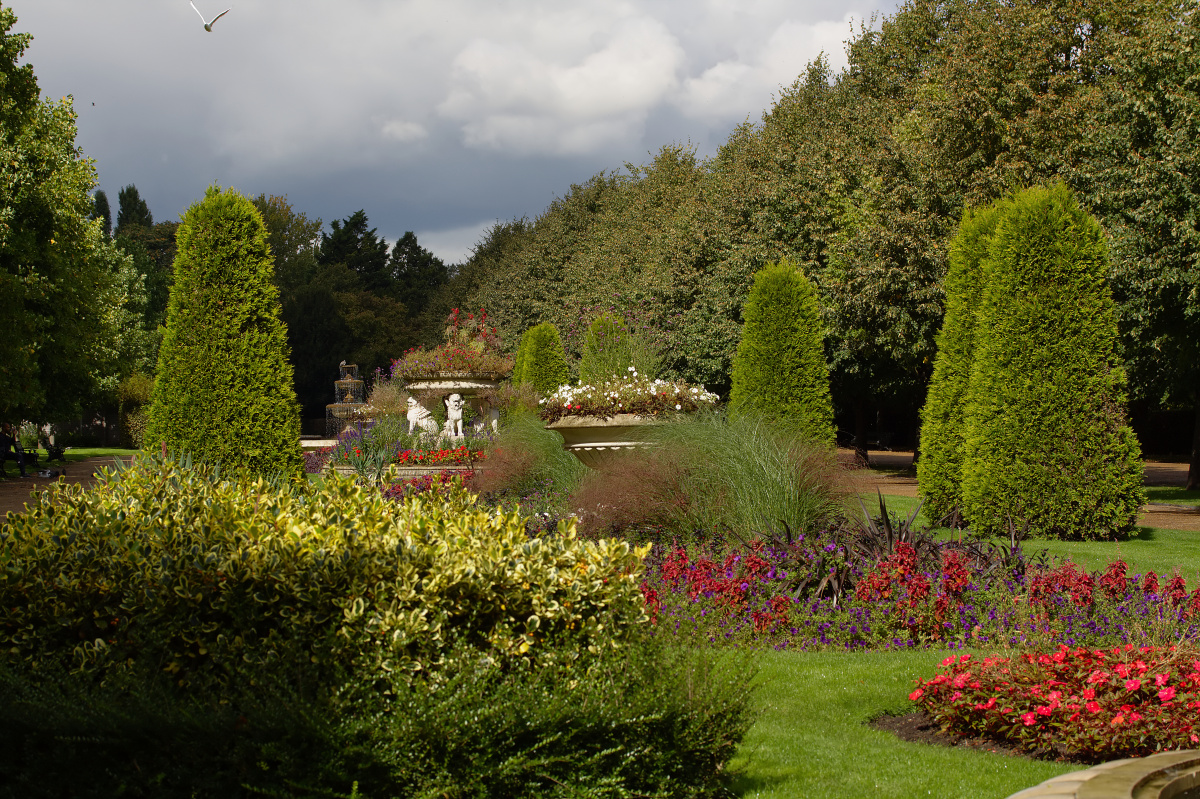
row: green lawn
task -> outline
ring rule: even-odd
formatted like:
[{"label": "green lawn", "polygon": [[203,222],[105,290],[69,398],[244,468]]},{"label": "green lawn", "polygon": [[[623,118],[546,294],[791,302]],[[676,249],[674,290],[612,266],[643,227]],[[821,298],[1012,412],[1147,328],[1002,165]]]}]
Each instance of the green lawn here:
[{"label": "green lawn", "polygon": [[[1157,574],[1170,576],[1177,566],[1193,590],[1200,584],[1200,532],[1181,531],[1162,528],[1140,527],[1136,536],[1120,542],[1069,542],[1046,540],[1030,540],[1025,546],[1027,553],[1032,554],[1044,549],[1054,558],[1069,558],[1081,566],[1091,570],[1102,570],[1113,560],[1121,557],[1128,565],[1130,574],[1153,570]],[[916,498],[888,495],[883,495],[889,512],[906,518],[917,506],[920,500]],[[863,500],[869,511],[878,514],[878,497],[864,494]],[[1199,494],[1171,488],[1152,489],[1147,491],[1175,492],[1182,495]],[[917,524],[922,526],[928,523],[922,510],[917,519]],[[957,535],[949,530],[945,532],[949,535]]]},{"label": "green lawn", "polygon": [[1184,505],[1195,507],[1200,507],[1200,490],[1188,490],[1179,487],[1155,486],[1153,487],[1146,487],[1147,501],[1153,503],[1164,503]]},{"label": "green lawn", "polygon": [[742,797],[862,799],[933,797],[971,797],[975,799],[1000,799],[1054,776],[1083,767],[953,748],[906,743],[887,733],[865,726],[868,720],[884,713],[906,713],[913,705],[907,698],[916,677],[930,678],[947,653],[934,651],[867,653],[805,653],[768,651],[761,654],[757,694],[763,713],[750,731],[732,766],[739,773],[731,787]]},{"label": "green lawn", "polygon": [[[64,452],[66,463],[78,462],[91,457],[106,456],[117,456],[123,458],[128,458],[138,453],[138,450],[112,447],[83,447],[77,448],[71,447]],[[47,457],[47,451],[40,448],[37,452],[40,464],[44,466],[48,464]],[[55,464],[60,463],[56,459]]]}]

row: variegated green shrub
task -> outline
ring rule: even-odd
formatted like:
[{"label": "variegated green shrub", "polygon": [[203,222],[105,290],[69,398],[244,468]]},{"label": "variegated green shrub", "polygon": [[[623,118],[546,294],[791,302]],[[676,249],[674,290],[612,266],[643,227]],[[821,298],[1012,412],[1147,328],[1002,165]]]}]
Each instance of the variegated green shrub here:
[{"label": "variegated green shrub", "polygon": [[480,512],[466,492],[423,495],[399,505],[348,479],[328,477],[320,488],[302,488],[143,456],[125,471],[104,475],[93,489],[56,485],[23,514],[10,514],[0,529],[0,658],[8,668],[30,672],[53,666],[103,679],[115,671],[159,670],[172,674],[179,685],[200,688],[241,680],[273,679],[300,686],[369,685],[417,674],[434,677],[446,666],[446,651],[475,652],[485,660],[537,662],[616,645],[645,618],[638,584],[641,554],[620,541],[578,541],[572,524],[561,524],[556,536],[529,539],[519,512]]}]

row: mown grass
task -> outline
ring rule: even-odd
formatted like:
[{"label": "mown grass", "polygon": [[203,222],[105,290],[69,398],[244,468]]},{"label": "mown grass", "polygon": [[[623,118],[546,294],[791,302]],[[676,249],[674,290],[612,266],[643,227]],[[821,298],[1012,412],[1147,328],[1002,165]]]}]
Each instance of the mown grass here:
[{"label": "mown grass", "polygon": [[1184,505],[1200,508],[1200,490],[1189,490],[1175,486],[1149,486],[1145,489],[1148,503],[1164,503]]},{"label": "mown grass", "polygon": [[762,712],[731,765],[738,773],[731,786],[740,796],[749,798],[802,797],[813,799],[960,797],[999,799],[1052,777],[1083,767],[963,749],[909,743],[866,725],[878,715],[910,713],[913,704],[907,698],[916,677],[930,678],[947,653],[939,651],[876,652],[868,653],[769,651],[760,654],[757,696]]},{"label": "mown grass", "polygon": [[[112,447],[72,447],[65,450],[64,456],[66,463],[78,462],[92,457],[107,456],[114,456],[127,458],[137,454],[140,450]],[[39,463],[42,467],[48,464],[47,451],[43,449],[37,449]],[[60,463],[56,459],[55,463]]]}]

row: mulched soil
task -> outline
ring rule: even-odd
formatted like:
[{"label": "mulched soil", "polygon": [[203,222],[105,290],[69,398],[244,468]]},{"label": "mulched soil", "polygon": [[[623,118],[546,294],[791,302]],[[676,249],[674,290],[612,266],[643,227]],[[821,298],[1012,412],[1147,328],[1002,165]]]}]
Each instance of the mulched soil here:
[{"label": "mulched soil", "polygon": [[963,736],[942,731],[937,723],[924,710],[904,715],[883,715],[869,722],[870,726],[893,734],[902,740],[919,744],[966,748],[993,754],[1069,763],[1083,763],[1083,761],[1064,757],[1050,749],[1029,753],[1004,743],[984,738]]}]

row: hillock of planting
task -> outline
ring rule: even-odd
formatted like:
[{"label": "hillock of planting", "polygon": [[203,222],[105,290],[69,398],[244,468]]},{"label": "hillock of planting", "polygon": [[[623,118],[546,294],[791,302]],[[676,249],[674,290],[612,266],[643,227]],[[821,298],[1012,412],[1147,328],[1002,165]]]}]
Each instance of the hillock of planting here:
[{"label": "hillock of planting", "polygon": [[[393,503],[377,490],[329,474],[321,487],[297,487],[199,465],[143,456],[123,472],[103,475],[94,490],[58,484],[0,527],[0,669],[4,746],[0,774],[38,795],[240,795],[248,787],[282,795],[347,792],[358,781],[363,795],[409,795],[468,787],[478,796],[554,795],[603,785],[653,796],[707,795],[749,721],[740,668],[704,670],[695,656],[680,656],[644,640],[644,604],[638,590],[640,555],[621,541],[582,542],[567,522],[545,537],[530,539],[518,512],[477,510],[474,496],[451,489]],[[677,669],[697,676],[691,688],[668,676]],[[66,758],[80,766],[63,772],[52,765]],[[436,748],[429,745],[431,729],[442,730]]]},{"label": "hillock of planting", "polygon": [[952,655],[942,662],[942,670],[930,680],[920,681],[910,697],[948,732],[1002,741],[1032,754],[1091,762],[1149,755],[1159,751],[1200,748],[1200,648],[1137,646],[1132,643],[1104,649],[1061,645],[1053,653],[1027,653],[1014,657]]},{"label": "hillock of planting", "polygon": [[634,540],[706,540],[714,535],[723,538],[769,525],[785,525],[798,532],[811,532],[840,515],[844,494],[841,469],[830,449],[813,441],[804,430],[772,423],[747,412],[731,417],[717,413],[698,413],[656,427],[650,439],[653,446],[624,454],[599,470],[587,473],[567,506],[580,514],[581,531],[590,536],[619,535]]}]

